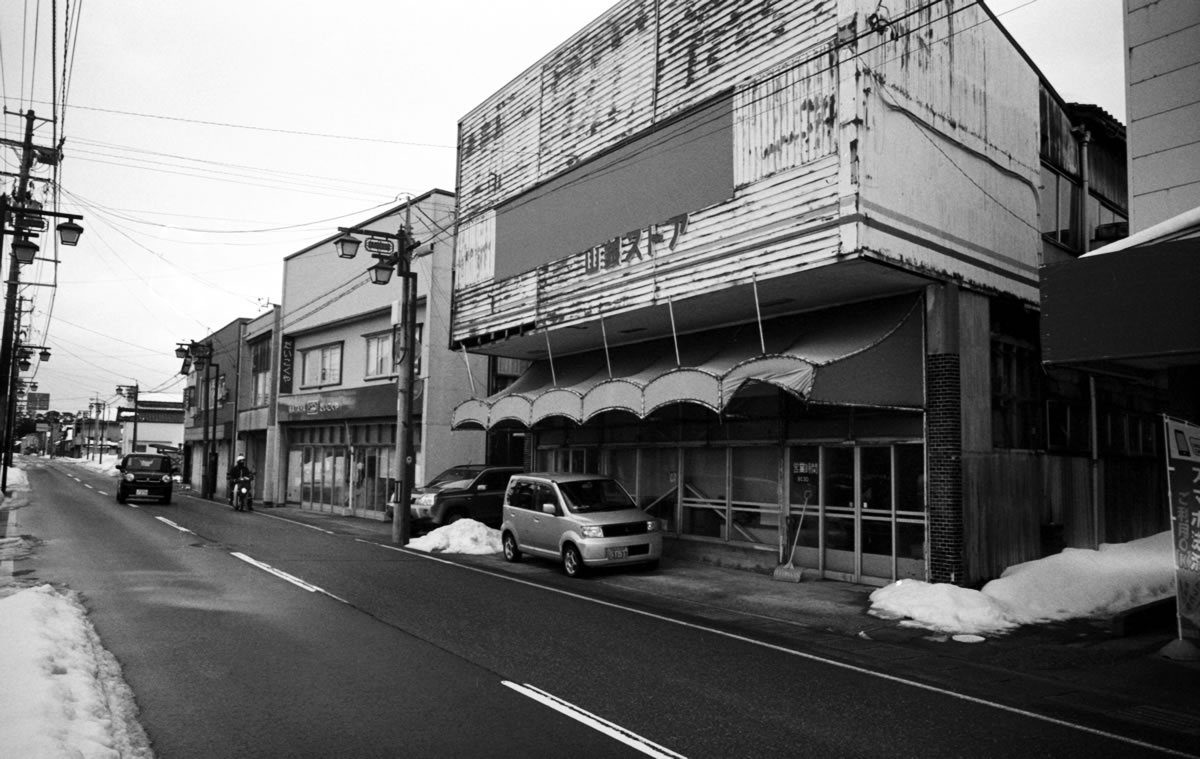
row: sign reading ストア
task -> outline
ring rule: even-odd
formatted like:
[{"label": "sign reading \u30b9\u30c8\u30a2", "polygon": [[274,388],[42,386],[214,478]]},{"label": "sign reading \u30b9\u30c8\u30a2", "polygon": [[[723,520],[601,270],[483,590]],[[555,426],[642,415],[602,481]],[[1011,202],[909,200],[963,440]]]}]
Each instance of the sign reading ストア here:
[{"label": "sign reading \u30b9\u30c8\u30a2", "polygon": [[1164,416],[1166,438],[1168,491],[1176,574],[1179,633],[1181,639],[1200,640],[1200,427],[1183,421]]}]

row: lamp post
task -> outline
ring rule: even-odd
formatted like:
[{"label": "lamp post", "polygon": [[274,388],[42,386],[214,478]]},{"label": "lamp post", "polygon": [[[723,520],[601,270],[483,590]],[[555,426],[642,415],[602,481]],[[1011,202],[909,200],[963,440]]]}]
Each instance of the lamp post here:
[{"label": "lamp post", "polygon": [[392,504],[392,541],[400,545],[408,544],[411,532],[410,505],[414,471],[413,421],[413,396],[415,360],[416,274],[411,271],[411,253],[420,245],[412,239],[407,218],[406,223],[396,234],[339,227],[343,235],[334,242],[340,258],[353,259],[361,242],[353,233],[367,235],[367,245],[377,262],[367,270],[373,284],[385,285],[390,281],[393,269],[402,282],[402,315],[399,339],[395,344],[393,360],[397,365],[397,431],[396,454],[398,472],[397,487]]},{"label": "lamp post", "polygon": [[[9,269],[0,353],[0,408],[5,417],[4,429],[8,429],[11,385],[8,379],[11,372],[15,311],[20,264],[32,263],[39,247],[30,239],[38,236],[36,230],[45,229],[45,216],[66,219],[57,226],[60,242],[66,246],[75,246],[84,228],[76,222],[82,215],[51,212],[34,206],[30,203],[28,190],[31,170],[35,156],[44,162],[57,163],[58,149],[35,151],[33,140],[35,113],[31,108],[25,115],[26,123],[22,143],[0,138],[0,143],[21,149],[21,157],[18,185],[14,203],[5,195],[0,195],[0,256],[3,256],[5,235],[11,232],[16,238],[11,247],[12,261]],[[6,434],[2,442],[5,446],[3,472],[0,476],[0,491],[7,493],[7,464],[12,441]],[[11,212],[14,229],[8,230]]]},{"label": "lamp post", "polygon": [[136,383],[132,385],[123,385],[115,387],[117,394],[133,402],[133,437],[129,453],[136,453],[138,442],[138,411],[139,387]]},{"label": "lamp post", "polygon": [[209,390],[211,369],[217,366],[212,360],[213,354],[213,346],[211,341],[199,342],[177,342],[176,351],[177,358],[185,359],[184,369],[180,372],[186,375],[189,364],[196,368],[203,363],[204,371],[203,401],[204,411],[202,432],[203,436],[203,448],[201,493],[202,497],[211,498],[215,490],[215,451],[210,451],[209,418],[211,413],[213,429],[212,440],[215,440],[216,414],[213,408],[215,398],[210,397]]}]

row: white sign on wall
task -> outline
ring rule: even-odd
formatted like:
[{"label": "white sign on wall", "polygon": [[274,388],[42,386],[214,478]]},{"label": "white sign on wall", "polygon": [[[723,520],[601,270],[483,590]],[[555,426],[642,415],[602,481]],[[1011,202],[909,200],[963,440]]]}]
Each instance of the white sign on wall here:
[{"label": "white sign on wall", "polygon": [[493,278],[495,269],[495,211],[489,211],[465,225],[461,228],[456,242],[455,261],[455,287],[460,288]]}]

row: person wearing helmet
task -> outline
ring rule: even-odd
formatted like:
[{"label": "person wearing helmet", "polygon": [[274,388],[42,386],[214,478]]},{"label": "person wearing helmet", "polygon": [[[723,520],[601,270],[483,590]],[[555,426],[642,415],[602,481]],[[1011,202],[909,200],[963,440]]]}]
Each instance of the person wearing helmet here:
[{"label": "person wearing helmet", "polygon": [[[234,486],[240,479],[253,479],[254,473],[246,462],[246,455],[239,454],[236,458],[235,462],[229,469],[227,473],[227,480],[229,484],[228,490],[230,503],[234,504],[235,490]],[[248,498],[245,504],[245,509],[249,511],[253,511],[251,502]],[[239,511],[241,507],[235,506]]]}]

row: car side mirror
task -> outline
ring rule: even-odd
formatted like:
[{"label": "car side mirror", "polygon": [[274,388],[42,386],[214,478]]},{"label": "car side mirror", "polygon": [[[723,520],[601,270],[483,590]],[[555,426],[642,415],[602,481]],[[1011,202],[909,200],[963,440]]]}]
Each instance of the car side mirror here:
[{"label": "car side mirror", "polygon": [[124,466],[123,464],[117,464],[114,468],[119,471],[123,471],[125,467]]},{"label": "car side mirror", "polygon": [[556,504],[552,503],[544,503],[542,506],[542,511],[547,514],[553,515],[557,515],[557,508]]}]

